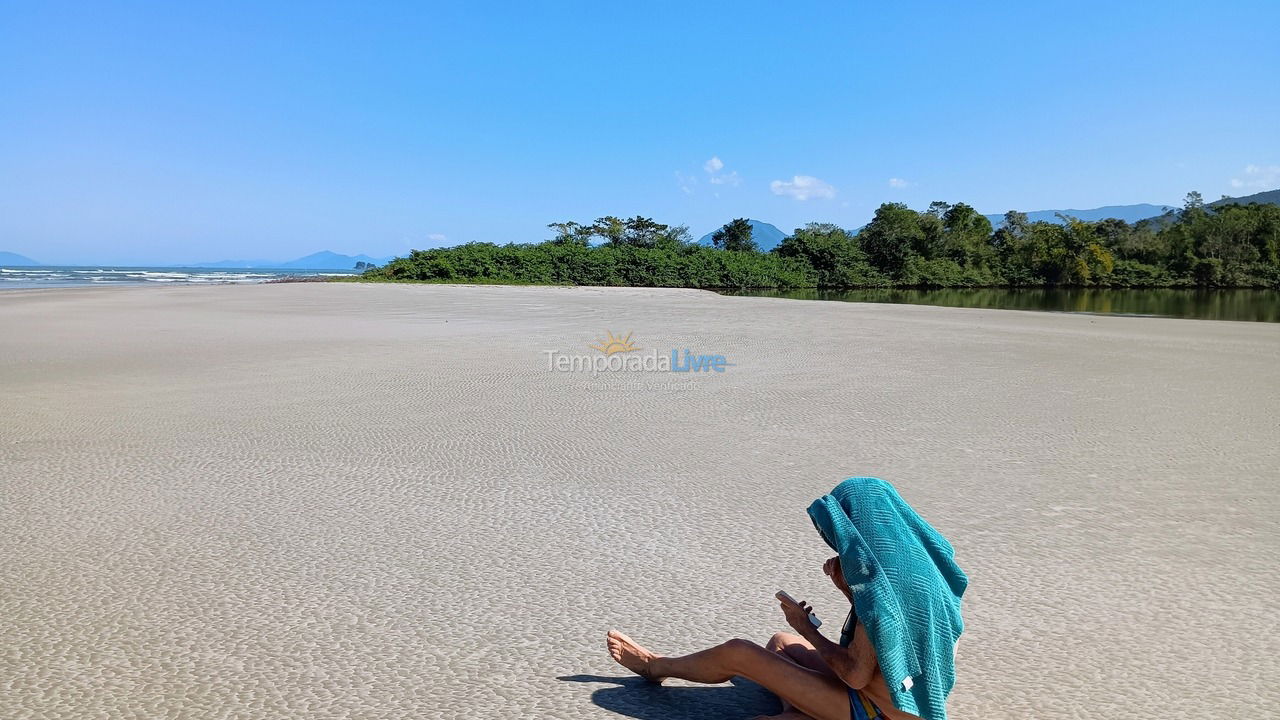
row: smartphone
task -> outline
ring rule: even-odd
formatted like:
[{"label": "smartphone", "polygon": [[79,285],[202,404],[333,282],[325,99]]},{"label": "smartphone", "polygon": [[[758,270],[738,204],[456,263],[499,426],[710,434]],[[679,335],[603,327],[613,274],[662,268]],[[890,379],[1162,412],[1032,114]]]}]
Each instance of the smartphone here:
[{"label": "smartphone", "polygon": [[[779,590],[775,596],[779,599],[785,599],[794,604],[799,605],[799,602],[785,591]],[[820,628],[823,622],[812,612],[807,616],[815,628]]]}]

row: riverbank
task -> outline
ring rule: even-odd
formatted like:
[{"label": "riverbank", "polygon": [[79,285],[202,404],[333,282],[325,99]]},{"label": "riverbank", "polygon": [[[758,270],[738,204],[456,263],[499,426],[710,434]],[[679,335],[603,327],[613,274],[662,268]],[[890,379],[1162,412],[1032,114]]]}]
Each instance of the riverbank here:
[{"label": "riverbank", "polygon": [[[291,283],[238,286],[117,288],[13,293],[0,301],[0,427],[2,557],[0,696],[20,716],[234,715],[238,717],[703,717],[775,711],[752,687],[652,688],[626,680],[604,651],[604,631],[615,626],[661,652],[686,652],[736,635],[762,642],[785,625],[771,596],[779,587],[811,601],[829,627],[840,627],[842,600],[819,571],[827,553],[803,509],[848,474],[884,476],[955,545],[970,580],[953,717],[1121,715],[1252,714],[1277,702],[1265,679],[1280,670],[1280,647],[1269,632],[1280,548],[1274,408],[1280,407],[1280,335],[1274,325],[849,303],[816,303],[643,288],[489,287],[361,283]],[[723,355],[724,372],[555,371],[555,356],[596,356],[609,331],[644,352]]]}]

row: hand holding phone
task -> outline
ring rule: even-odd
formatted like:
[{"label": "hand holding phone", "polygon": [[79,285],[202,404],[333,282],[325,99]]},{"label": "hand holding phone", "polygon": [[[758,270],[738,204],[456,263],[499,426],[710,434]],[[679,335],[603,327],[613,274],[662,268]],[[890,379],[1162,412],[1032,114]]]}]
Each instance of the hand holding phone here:
[{"label": "hand holding phone", "polygon": [[[776,598],[780,600],[785,600],[795,605],[800,606],[800,602],[783,590],[779,590],[775,595]],[[817,628],[821,627],[822,621],[813,613],[811,611],[808,615],[809,620],[814,627]]]}]

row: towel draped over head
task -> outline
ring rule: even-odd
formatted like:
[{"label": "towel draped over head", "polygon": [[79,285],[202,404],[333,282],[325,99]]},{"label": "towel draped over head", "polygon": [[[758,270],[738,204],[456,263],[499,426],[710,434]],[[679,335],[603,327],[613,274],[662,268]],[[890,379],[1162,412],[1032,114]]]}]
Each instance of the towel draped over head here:
[{"label": "towel draped over head", "polygon": [[964,627],[959,606],[969,580],[954,560],[954,550],[950,543],[924,520],[901,497],[889,483],[876,478],[856,477],[848,479],[809,506],[809,515],[826,542],[840,555],[842,571],[853,596],[854,611],[866,629],[896,708],[929,720],[946,720],[945,702],[955,681],[954,647]]}]

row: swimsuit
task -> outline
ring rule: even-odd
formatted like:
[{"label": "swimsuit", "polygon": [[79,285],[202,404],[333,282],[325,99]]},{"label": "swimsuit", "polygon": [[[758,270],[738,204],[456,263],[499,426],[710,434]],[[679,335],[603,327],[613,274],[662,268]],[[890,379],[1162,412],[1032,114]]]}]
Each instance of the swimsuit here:
[{"label": "swimsuit", "polygon": [[877,706],[869,699],[853,688],[848,688],[851,708],[851,720],[874,720],[885,717]]}]

